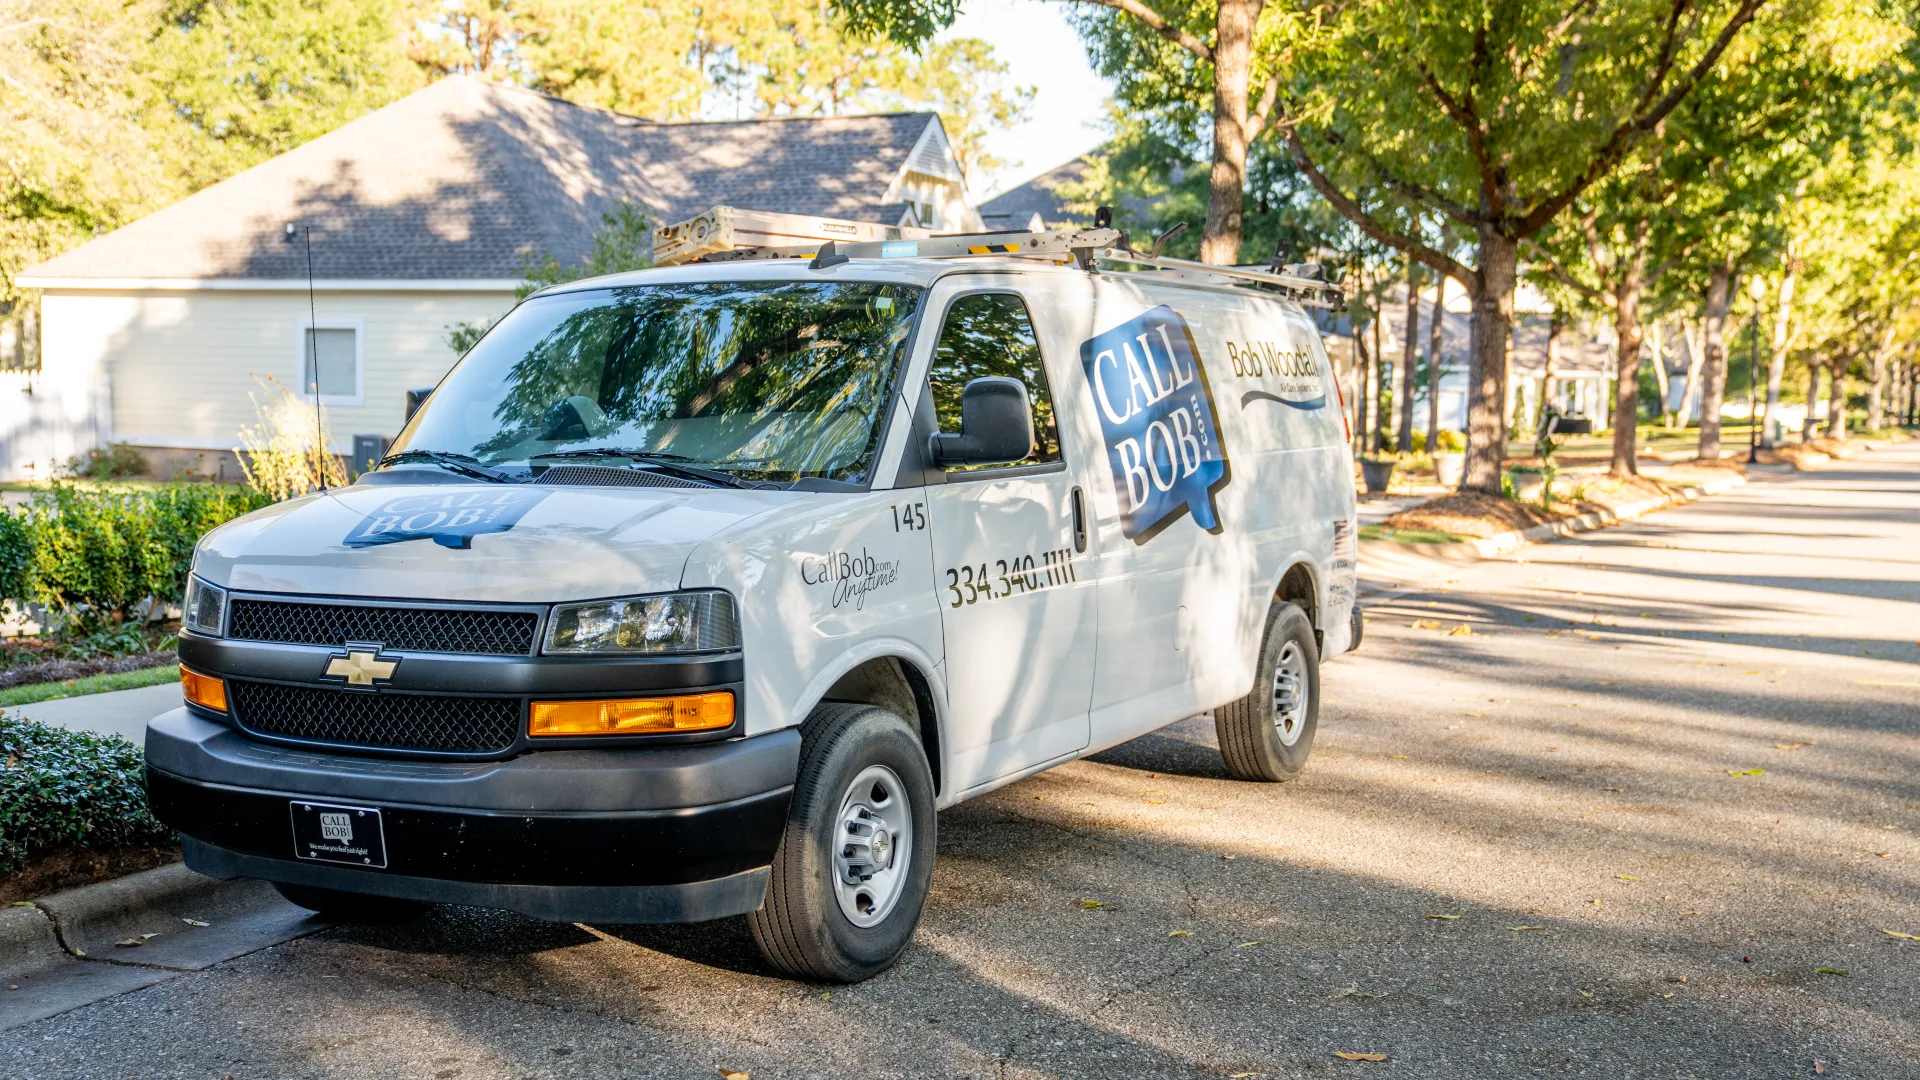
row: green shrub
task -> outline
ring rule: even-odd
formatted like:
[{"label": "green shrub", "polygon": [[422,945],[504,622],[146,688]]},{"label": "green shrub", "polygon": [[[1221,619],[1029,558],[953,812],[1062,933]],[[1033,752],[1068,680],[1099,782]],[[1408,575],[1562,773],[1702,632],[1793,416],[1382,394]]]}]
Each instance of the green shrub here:
[{"label": "green shrub", "polygon": [[91,449],[85,455],[71,459],[68,464],[69,475],[99,480],[142,477],[148,470],[148,463],[141,451],[130,445],[119,442],[104,449]]},{"label": "green shrub", "polygon": [[1436,444],[1439,453],[1458,453],[1465,451],[1465,439],[1460,432],[1449,430],[1443,430],[1438,433]]},{"label": "green shrub", "polygon": [[151,816],[147,801],[141,750],[121,739],[65,730],[0,714],[0,873],[15,873],[31,860],[64,850],[82,849],[101,850],[173,843],[173,833]]},{"label": "green shrub", "polygon": [[[121,490],[60,483],[40,492],[23,509],[0,516],[0,578],[7,599],[41,602],[90,630],[120,624],[142,600],[152,597],[169,604],[181,600],[193,552],[200,537],[219,524],[267,504],[267,496],[249,489],[207,484],[175,484],[160,488]],[[24,534],[25,560],[18,559],[19,534]]]}]

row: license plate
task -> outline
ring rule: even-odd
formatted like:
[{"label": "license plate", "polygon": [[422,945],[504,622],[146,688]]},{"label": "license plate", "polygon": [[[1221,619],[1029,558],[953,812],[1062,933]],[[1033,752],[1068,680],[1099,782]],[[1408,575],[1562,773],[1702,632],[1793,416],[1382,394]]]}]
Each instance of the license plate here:
[{"label": "license plate", "polygon": [[378,809],[341,806],[294,800],[290,806],[295,854],[302,859],[331,862],[366,867],[385,868],[387,864],[381,813]]}]

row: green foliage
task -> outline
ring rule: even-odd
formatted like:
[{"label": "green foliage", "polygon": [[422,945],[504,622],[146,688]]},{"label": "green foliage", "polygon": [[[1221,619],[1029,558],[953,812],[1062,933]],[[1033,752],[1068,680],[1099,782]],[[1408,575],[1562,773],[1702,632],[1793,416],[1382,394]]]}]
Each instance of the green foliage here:
[{"label": "green foliage", "polygon": [[195,545],[204,534],[223,522],[266,505],[267,497],[250,489],[206,484],[178,484],[156,489],[122,490],[60,483],[36,494],[28,506],[0,514],[0,579],[7,599],[42,603],[87,629],[117,626],[146,598],[175,603],[182,597]]},{"label": "green foliage", "polygon": [[0,709],[46,701],[139,688],[179,681],[178,664],[169,663],[160,666],[86,676],[71,680],[30,683],[0,689]]},{"label": "green foliage", "polygon": [[174,835],[151,815],[145,790],[142,751],[126,740],[57,728],[0,714],[0,873],[14,873],[36,858],[74,848],[100,850],[171,843]]},{"label": "green foliage", "polygon": [[27,298],[12,282],[21,270],[312,138],[414,89],[419,79],[400,47],[400,20],[392,0],[0,0],[0,189],[0,311]]},{"label": "green foliage", "polygon": [[117,442],[104,449],[94,448],[68,462],[68,473],[73,476],[97,480],[136,478],[145,475],[148,465],[145,456],[134,446]]},{"label": "green foliage", "polygon": [[1437,451],[1441,453],[1459,453],[1465,450],[1465,440],[1461,433],[1453,430],[1441,430],[1438,434],[1436,441]]}]

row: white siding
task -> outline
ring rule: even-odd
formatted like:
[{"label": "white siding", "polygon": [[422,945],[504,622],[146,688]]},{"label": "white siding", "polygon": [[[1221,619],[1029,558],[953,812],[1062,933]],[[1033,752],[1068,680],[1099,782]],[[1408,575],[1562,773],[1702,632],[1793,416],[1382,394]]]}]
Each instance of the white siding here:
[{"label": "white siding", "polygon": [[[259,388],[253,376],[273,377],[289,388],[300,389],[302,330],[310,320],[306,293],[182,291],[132,293],[50,292],[42,298],[46,373],[103,371],[110,386],[110,421],[100,440],[192,449],[232,449],[239,429],[257,419],[250,394]],[[435,384],[458,358],[443,342],[448,324],[498,317],[513,305],[511,292],[413,293],[390,291],[319,292],[316,303],[319,326],[357,325],[363,330],[363,404],[325,406],[336,450],[347,453],[355,434],[395,435],[403,423],[405,390]]]}]

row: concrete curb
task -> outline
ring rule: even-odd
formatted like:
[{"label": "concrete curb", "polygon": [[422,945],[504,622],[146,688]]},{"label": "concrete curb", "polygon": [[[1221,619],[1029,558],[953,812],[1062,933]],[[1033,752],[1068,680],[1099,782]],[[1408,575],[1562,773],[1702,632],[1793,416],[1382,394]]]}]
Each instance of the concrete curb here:
[{"label": "concrete curb", "polygon": [[269,883],[253,880],[219,881],[174,864],[60,892],[20,906],[0,910],[0,985],[0,1030],[5,1030],[192,971],[196,971],[333,925],[281,899]]},{"label": "concrete curb", "polygon": [[[1746,477],[1734,473],[1724,478],[1679,488],[1674,496],[1631,503],[1614,510],[1603,510],[1533,527],[1460,542],[1424,544],[1385,540],[1361,541],[1361,564],[1417,561],[1432,570],[1447,570],[1482,559],[1509,554],[1529,545],[1600,529],[1707,496],[1719,494],[1748,484]],[[1422,586],[1404,579],[1372,589],[1361,588],[1361,599],[1377,602],[1384,596],[1393,596]]]}]

